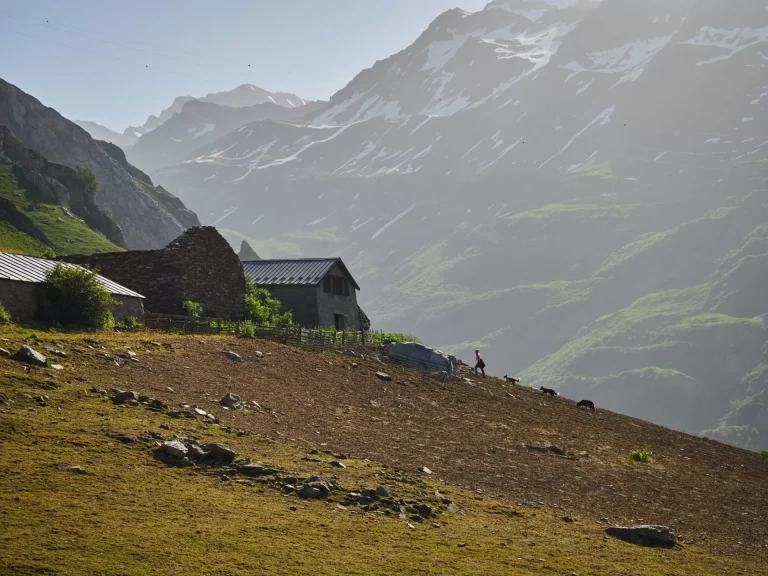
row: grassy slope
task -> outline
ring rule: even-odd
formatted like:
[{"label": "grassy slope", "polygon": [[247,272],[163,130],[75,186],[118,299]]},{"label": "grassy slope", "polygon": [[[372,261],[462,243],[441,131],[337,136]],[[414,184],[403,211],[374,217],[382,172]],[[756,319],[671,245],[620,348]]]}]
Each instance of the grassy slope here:
[{"label": "grassy slope", "polygon": [[0,222],[0,251],[24,254],[38,256],[42,255],[48,247],[37,240],[18,230],[7,222]]},{"label": "grassy slope", "polygon": [[[78,219],[67,215],[59,205],[38,204],[36,209],[25,196],[25,191],[19,188],[10,166],[0,166],[0,196],[12,201],[46,236],[54,245],[54,249],[57,254],[85,254],[118,251],[122,250],[99,233],[90,229]],[[7,246],[15,250],[23,251],[20,247],[25,246],[32,250],[31,254],[39,254],[34,240],[20,233],[4,227],[0,229],[0,246]]]},{"label": "grassy slope", "polygon": [[[190,469],[169,468],[152,458],[148,444],[122,445],[112,438],[116,434],[144,435],[149,431],[183,435],[224,443],[245,456],[302,473],[331,475],[327,466],[303,461],[295,439],[239,436],[194,420],[176,420],[141,408],[118,407],[90,392],[91,386],[123,385],[120,369],[111,370],[112,377],[96,382],[88,364],[106,365],[98,353],[73,355],[73,348],[85,349],[85,335],[43,335],[40,343],[26,331],[4,329],[3,334],[15,344],[25,341],[42,346],[56,341],[71,353],[62,376],[53,381],[45,368],[25,371],[21,365],[0,358],[5,377],[0,384],[0,553],[0,572],[9,576],[33,574],[258,574],[577,574],[690,575],[761,573],[757,561],[725,556],[695,546],[681,545],[672,550],[644,549],[603,537],[601,525],[587,514],[577,516],[574,523],[563,522],[563,511],[515,506],[515,515],[508,504],[467,491],[418,479],[395,489],[405,493],[439,490],[463,508],[467,515],[443,514],[435,520],[442,526],[434,529],[429,521],[409,528],[404,519],[342,509],[332,502],[304,502],[258,486],[249,487]],[[345,470],[332,469],[346,486],[392,485],[392,471],[376,462],[349,459]],[[149,359],[150,352],[143,353],[145,336],[97,336],[112,351],[127,345],[140,352],[140,363]],[[160,370],[175,353],[159,348],[151,352],[153,367]],[[24,394],[50,396],[46,406],[39,406]],[[197,338],[173,339],[174,345],[197,345]],[[85,467],[87,475],[77,475],[65,468],[74,465]]]}]

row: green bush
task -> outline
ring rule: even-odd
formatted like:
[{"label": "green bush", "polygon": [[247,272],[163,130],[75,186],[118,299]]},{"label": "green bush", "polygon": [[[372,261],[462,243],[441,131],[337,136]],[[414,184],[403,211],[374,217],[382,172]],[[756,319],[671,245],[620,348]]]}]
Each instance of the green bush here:
[{"label": "green bush", "polygon": [[643,463],[649,464],[653,462],[652,451],[649,446],[645,446],[643,449],[635,450],[630,453],[630,457],[634,462]]},{"label": "green bush", "polygon": [[376,335],[377,341],[378,339],[381,343],[396,342],[410,342],[421,343],[421,340],[414,336],[413,335],[397,333],[382,333]]},{"label": "green bush", "polygon": [[5,324],[10,323],[12,319],[10,314],[0,302],[0,324]]},{"label": "green bush", "polygon": [[43,288],[49,315],[51,320],[64,325],[75,325],[97,329],[109,328],[114,326],[114,319],[110,309],[120,305],[96,278],[96,272],[83,268],[67,266],[57,263],[55,267],[47,273]]},{"label": "green bush", "polygon": [[82,181],[87,184],[87,189],[93,197],[95,196],[99,190],[99,185],[95,175],[93,171],[87,166],[79,165],[77,169],[78,178]]},{"label": "green bush", "polygon": [[246,318],[254,324],[261,326],[289,326],[293,325],[293,318],[291,310],[280,315],[281,302],[272,296],[270,292],[266,289],[257,287],[248,279],[246,279],[246,293],[245,300]]},{"label": "green bush", "polygon": [[56,254],[54,250],[49,247],[50,248],[47,248],[42,252],[41,257],[49,259],[54,259],[56,258]]},{"label": "green bush", "polygon": [[250,321],[244,321],[240,326],[240,331],[239,336],[243,338],[255,338],[255,329],[253,323]]},{"label": "green bush", "polygon": [[127,330],[137,330],[141,328],[141,324],[137,318],[132,316],[130,316],[123,319],[123,327]]},{"label": "green bush", "polygon": [[768,450],[764,449],[761,450],[761,455],[764,457],[768,458]]},{"label": "green bush", "polygon": [[182,302],[182,308],[186,315],[193,317],[199,317],[202,315],[203,309],[202,305],[198,303],[194,302],[187,298]]}]

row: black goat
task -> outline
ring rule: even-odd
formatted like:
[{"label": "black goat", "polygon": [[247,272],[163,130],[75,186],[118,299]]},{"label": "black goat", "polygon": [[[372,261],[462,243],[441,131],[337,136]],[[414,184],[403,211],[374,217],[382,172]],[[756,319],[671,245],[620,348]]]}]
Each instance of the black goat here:
[{"label": "black goat", "polygon": [[541,386],[540,389],[543,394],[553,396],[559,396],[559,395],[555,390]]},{"label": "black goat", "polygon": [[595,405],[593,401],[587,400],[581,400],[583,401],[578,402],[577,407],[582,408],[586,408],[595,411]]},{"label": "black goat", "polygon": [[508,375],[505,375],[504,378],[505,381],[511,383],[519,383],[521,379],[517,379],[513,377],[508,377]]}]

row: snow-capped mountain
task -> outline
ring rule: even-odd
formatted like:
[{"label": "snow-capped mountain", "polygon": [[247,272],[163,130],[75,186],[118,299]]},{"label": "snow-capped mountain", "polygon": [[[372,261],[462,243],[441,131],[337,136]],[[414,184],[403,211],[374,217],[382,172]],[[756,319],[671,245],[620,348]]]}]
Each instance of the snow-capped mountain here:
[{"label": "snow-capped mountain", "polygon": [[138,128],[132,127],[127,128],[126,131],[135,130],[143,134],[153,130],[164,123],[175,114],[182,111],[183,106],[188,102],[194,100],[216,104],[221,106],[238,107],[248,107],[260,104],[270,103],[287,108],[297,108],[311,103],[293,94],[283,93],[273,93],[252,84],[243,84],[232,90],[214,93],[210,93],[204,97],[198,98],[191,96],[183,96],[175,98],[172,104],[157,116],[153,115],[149,117],[143,126]]},{"label": "snow-capped mountain", "polygon": [[[667,324],[655,324],[643,344],[658,350],[623,374],[634,332],[624,334],[609,360],[570,366],[576,357],[611,339],[603,335],[560,358],[556,354],[594,332],[598,320],[614,313],[637,319],[626,308],[665,291],[690,289],[689,315],[714,314],[741,289],[713,292],[732,273],[723,268],[732,256],[762,249],[763,198],[768,160],[768,8],[763,0],[644,0],[494,0],[476,14],[454,9],[439,16],[411,46],[361,72],[322,109],[301,121],[265,119],[244,125],[152,176],[175,191],[206,223],[218,225],[235,243],[247,238],[261,256],[341,254],[362,281],[362,303],[379,327],[415,332],[427,341],[464,354],[479,344],[505,361],[503,372],[519,372],[582,392],[589,386],[602,386],[605,402],[631,402],[616,392],[652,382],[668,391],[688,389],[665,372],[674,356],[661,351]],[[753,382],[718,396],[711,387],[722,384],[722,357],[701,352],[710,374],[676,364],[673,371],[697,380],[700,394],[717,396],[711,411],[676,424],[660,413],[632,412],[680,427],[714,424],[733,401],[758,392]],[[737,381],[761,361],[753,353],[734,362],[728,381]],[[759,300],[748,312],[768,313],[768,303]],[[680,407],[692,400],[680,394],[666,405]],[[679,336],[688,346],[702,346],[700,337]],[[753,273],[768,280],[768,270]]]},{"label": "snow-capped mountain", "polygon": [[268,102],[246,107],[233,107],[195,100],[191,100],[183,105],[181,110],[152,131],[146,133],[127,153],[132,163],[141,165],[146,170],[152,172],[165,167],[172,166],[194,156],[197,149],[203,149],[220,138],[241,127],[252,122],[265,119],[280,120],[294,120],[311,113],[321,107],[321,103],[314,102],[292,108]]}]

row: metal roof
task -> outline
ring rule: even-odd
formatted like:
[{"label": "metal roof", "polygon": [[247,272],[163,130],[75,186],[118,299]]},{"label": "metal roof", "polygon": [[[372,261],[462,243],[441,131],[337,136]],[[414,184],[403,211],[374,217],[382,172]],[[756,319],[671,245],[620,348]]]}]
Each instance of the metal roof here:
[{"label": "metal roof", "polygon": [[[58,261],[23,255],[0,252],[0,279],[23,282],[36,283],[43,283],[46,277],[46,273],[55,267]],[[95,275],[97,279],[110,294],[131,297],[143,298],[145,297],[125,287],[99,275]],[[61,265],[67,268],[84,269],[78,265],[60,262]]]},{"label": "metal roof", "polygon": [[338,264],[347,275],[355,289],[359,290],[359,287],[340,258],[317,258],[313,259],[267,260],[242,261],[242,264],[245,274],[254,284],[264,286],[291,285],[318,285],[332,268]]}]

